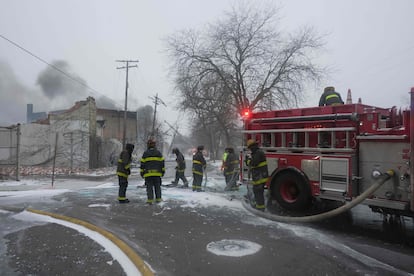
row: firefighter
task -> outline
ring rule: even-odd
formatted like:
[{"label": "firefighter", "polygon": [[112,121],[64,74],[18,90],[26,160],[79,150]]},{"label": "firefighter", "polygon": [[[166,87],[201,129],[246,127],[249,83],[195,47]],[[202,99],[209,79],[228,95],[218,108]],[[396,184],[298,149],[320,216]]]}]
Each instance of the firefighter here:
[{"label": "firefighter", "polygon": [[117,168],[117,172],[116,173],[118,176],[119,187],[118,198],[119,203],[128,203],[130,200],[126,198],[126,192],[128,185],[128,177],[131,173],[130,168],[132,157],[132,153],[134,149],[134,145],[132,144],[126,144],[126,148],[122,151],[118,160]]},{"label": "firefighter", "polygon": [[251,153],[251,158],[248,165],[250,169],[252,180],[254,197],[255,201],[255,208],[264,212],[265,208],[264,191],[264,186],[268,179],[268,170],[266,157],[263,151],[259,147],[257,142],[250,138],[247,142],[247,146]]},{"label": "firefighter", "polygon": [[237,168],[239,164],[239,159],[233,148],[230,147],[226,149],[228,153],[225,161],[224,162],[224,172],[226,184],[225,191],[234,190],[238,190],[238,187],[236,183],[237,177],[238,175]]},{"label": "firefighter", "polygon": [[162,201],[161,188],[161,177],[163,177],[165,173],[165,162],[164,158],[161,153],[156,147],[156,142],[152,139],[147,140],[147,150],[143,154],[141,159],[140,174],[145,180],[146,189],[147,193],[147,204],[151,205],[154,201],[154,191],[155,193],[155,202],[158,203]]},{"label": "firefighter", "polygon": [[181,178],[184,184],[183,186],[184,188],[188,188],[188,182],[185,176],[185,170],[186,166],[185,159],[183,155],[179,150],[178,148],[174,148],[172,151],[176,156],[176,161],[177,165],[175,169],[176,169],[175,179],[172,183],[172,185],[176,186]]},{"label": "firefighter", "polygon": [[341,95],[337,92],[336,92],[334,87],[330,86],[324,89],[324,93],[321,95],[319,103],[319,107],[320,106],[339,105],[344,104],[343,99],[342,101]]},{"label": "firefighter", "polygon": [[204,147],[205,146],[201,145],[197,147],[197,151],[193,156],[193,162],[192,166],[193,178],[192,190],[195,191],[200,192],[202,191],[202,187],[203,173],[206,167],[206,161],[204,158],[203,153]]},{"label": "firefighter", "polygon": [[221,171],[224,171],[225,162],[228,155],[228,148],[226,147],[223,154],[222,158],[222,162]]}]

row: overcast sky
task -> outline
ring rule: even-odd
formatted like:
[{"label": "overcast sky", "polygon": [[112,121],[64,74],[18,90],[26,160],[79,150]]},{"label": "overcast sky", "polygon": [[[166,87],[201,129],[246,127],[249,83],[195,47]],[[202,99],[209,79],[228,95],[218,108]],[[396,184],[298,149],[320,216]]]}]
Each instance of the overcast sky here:
[{"label": "overcast sky", "polygon": [[[55,110],[72,106],[75,101],[85,99],[88,95],[98,98],[106,96],[114,107],[123,110],[125,93],[125,71],[116,68],[123,65],[114,61],[121,59],[139,60],[138,67],[129,70],[129,111],[148,104],[153,105],[151,98],[157,93],[167,106],[159,106],[160,118],[173,124],[179,117],[173,97],[173,85],[167,74],[168,60],[163,51],[165,46],[162,39],[184,28],[201,28],[219,18],[228,10],[233,2],[225,0],[178,0],[172,1],[146,0],[120,0],[116,1],[100,0],[26,0],[12,1],[0,0],[0,35],[14,42],[50,64],[61,60],[66,71],[77,79],[85,81],[90,89],[81,86],[78,93],[71,92],[74,82],[67,79],[68,89],[57,95],[48,94],[37,81],[39,76],[56,73],[45,64],[0,36],[0,125],[26,121],[26,104],[33,103],[35,112]],[[345,100],[347,89],[351,89],[354,102],[361,96],[363,103],[383,107],[407,107],[410,88],[414,86],[414,28],[413,23],[414,0],[284,0],[271,2],[281,6],[281,23],[284,31],[293,31],[304,25],[313,25],[318,32],[327,34],[326,52],[320,59],[320,63],[334,69],[330,77],[318,87],[306,91],[306,106],[316,106],[324,86],[334,85]],[[259,0],[250,2],[265,3]]]}]

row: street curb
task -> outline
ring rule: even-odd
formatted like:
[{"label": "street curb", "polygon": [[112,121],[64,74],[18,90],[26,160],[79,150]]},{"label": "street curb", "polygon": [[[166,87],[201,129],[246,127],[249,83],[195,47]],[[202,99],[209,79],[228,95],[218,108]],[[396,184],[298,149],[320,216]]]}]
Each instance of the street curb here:
[{"label": "street curb", "polygon": [[134,264],[137,268],[142,274],[144,276],[152,276],[155,274],[151,270],[137,254],[124,242],[118,238],[112,233],[90,223],[74,218],[48,212],[29,208],[28,207],[27,211],[38,214],[49,216],[58,219],[67,221],[76,224],[83,226],[91,230],[99,233],[105,237],[110,240],[124,252]]}]

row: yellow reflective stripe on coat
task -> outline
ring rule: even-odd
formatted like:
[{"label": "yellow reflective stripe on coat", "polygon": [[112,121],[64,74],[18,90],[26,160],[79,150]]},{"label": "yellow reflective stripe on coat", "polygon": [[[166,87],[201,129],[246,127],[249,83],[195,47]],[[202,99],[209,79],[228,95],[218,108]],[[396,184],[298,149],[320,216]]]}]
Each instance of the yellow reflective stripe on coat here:
[{"label": "yellow reflective stripe on coat", "polygon": [[144,174],[144,179],[145,177],[156,176],[160,176],[160,177],[162,176],[162,172],[161,172],[157,170],[143,170],[145,171]]},{"label": "yellow reflective stripe on coat", "polygon": [[203,173],[195,170],[192,171],[194,174],[203,175]]},{"label": "yellow reflective stripe on coat", "polygon": [[[127,163],[124,167],[125,169],[129,169],[131,165],[130,162],[128,165]],[[123,160],[122,159],[118,159],[118,163],[123,163]]]},{"label": "yellow reflective stripe on coat", "polygon": [[201,164],[202,166],[202,162],[201,162],[197,160],[193,160],[193,163],[197,164]]},{"label": "yellow reflective stripe on coat", "polygon": [[126,173],[120,172],[115,173],[119,176],[126,177],[124,178],[128,178],[128,175]]},{"label": "yellow reflective stripe on coat", "polygon": [[267,165],[267,161],[264,161],[260,163],[256,166],[252,167],[253,168],[259,168]]},{"label": "yellow reflective stripe on coat", "polygon": [[252,181],[253,183],[253,185],[258,185],[263,184],[267,182],[268,178],[263,178],[258,180]]},{"label": "yellow reflective stripe on coat", "polygon": [[256,204],[256,209],[265,209],[265,205],[262,205]]},{"label": "yellow reflective stripe on coat", "polygon": [[325,97],[326,99],[327,100],[331,98],[339,98],[338,95],[334,94],[330,94],[332,95],[329,95]]},{"label": "yellow reflective stripe on coat", "polygon": [[161,177],[162,175],[162,173],[158,172],[149,172],[144,174],[144,178],[146,177],[157,176]]},{"label": "yellow reflective stripe on coat", "polygon": [[146,157],[148,158],[143,158],[142,157],[141,162],[145,162],[143,163],[150,161],[164,161],[164,157]]}]

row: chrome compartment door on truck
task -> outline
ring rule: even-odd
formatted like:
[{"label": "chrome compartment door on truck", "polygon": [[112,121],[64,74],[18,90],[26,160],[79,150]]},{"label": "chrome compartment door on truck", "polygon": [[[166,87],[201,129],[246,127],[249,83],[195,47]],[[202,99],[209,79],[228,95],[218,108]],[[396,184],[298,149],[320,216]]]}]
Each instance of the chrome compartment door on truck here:
[{"label": "chrome compartment door on truck", "polygon": [[349,160],[346,158],[341,158],[321,157],[320,162],[320,184],[321,196],[323,197],[324,192],[331,195],[335,194],[340,197],[347,193],[348,189],[349,177]]}]

